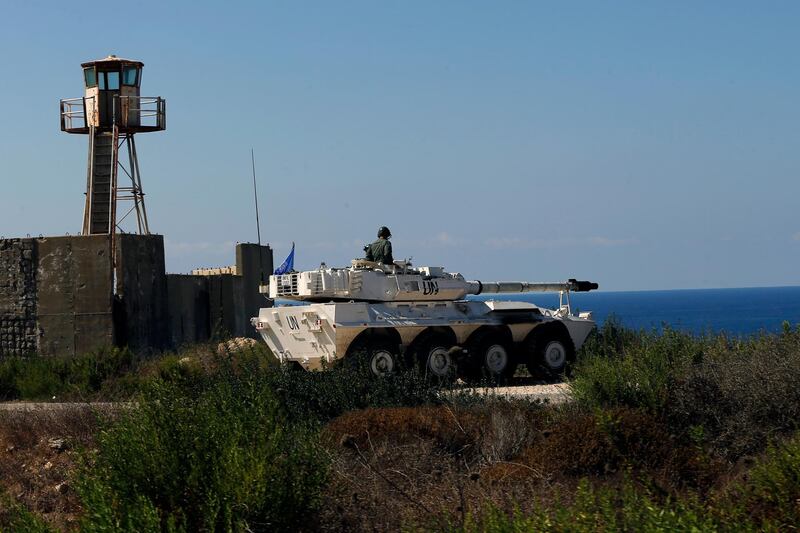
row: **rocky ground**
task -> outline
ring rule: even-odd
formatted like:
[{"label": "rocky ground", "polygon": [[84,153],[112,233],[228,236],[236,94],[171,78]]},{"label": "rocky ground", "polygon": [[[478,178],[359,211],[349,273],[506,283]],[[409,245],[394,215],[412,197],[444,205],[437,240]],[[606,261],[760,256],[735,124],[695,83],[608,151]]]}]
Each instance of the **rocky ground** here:
[{"label": "rocky ground", "polygon": [[[39,513],[50,523],[68,525],[74,523],[80,510],[68,480],[76,465],[77,450],[91,443],[96,425],[96,417],[86,408],[72,407],[68,409],[46,408],[27,409],[19,405],[6,407],[0,414],[0,488],[5,496]],[[8,510],[5,498],[0,503],[0,514]]]}]

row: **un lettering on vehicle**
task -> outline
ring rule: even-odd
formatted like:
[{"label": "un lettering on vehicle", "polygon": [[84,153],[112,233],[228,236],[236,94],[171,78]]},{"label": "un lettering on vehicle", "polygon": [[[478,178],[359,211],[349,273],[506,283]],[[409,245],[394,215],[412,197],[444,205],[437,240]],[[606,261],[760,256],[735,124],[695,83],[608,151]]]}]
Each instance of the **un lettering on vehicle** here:
[{"label": "un lettering on vehicle", "polygon": [[434,295],[439,293],[439,289],[438,282],[434,281],[423,281],[423,295]]}]

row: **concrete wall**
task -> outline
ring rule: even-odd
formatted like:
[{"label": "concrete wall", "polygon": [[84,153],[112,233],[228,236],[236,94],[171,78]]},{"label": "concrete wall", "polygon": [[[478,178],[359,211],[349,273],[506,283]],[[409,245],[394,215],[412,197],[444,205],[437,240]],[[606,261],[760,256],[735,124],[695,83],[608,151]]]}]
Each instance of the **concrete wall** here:
[{"label": "concrete wall", "polygon": [[268,279],[273,271],[273,256],[272,249],[268,246],[260,246],[261,257],[259,257],[259,245],[249,243],[241,243],[236,245],[236,265],[237,273],[242,277],[243,287],[243,297],[240,307],[244,314],[243,320],[246,324],[246,331],[241,335],[257,338],[258,334],[249,322],[250,318],[258,316],[259,309],[268,305],[268,301],[265,296],[259,293],[258,287],[263,282],[268,284]]},{"label": "concrete wall", "polygon": [[266,278],[272,271],[272,250],[267,246],[261,246],[261,258],[259,258],[259,247],[255,244],[244,243],[236,245],[236,267],[195,270],[199,275],[170,274],[166,275],[167,283],[170,339],[172,346],[179,346],[225,336],[256,337],[256,333],[250,322],[250,317],[257,316],[259,308],[268,305],[268,301],[257,291],[263,273]]},{"label": "concrete wall", "polygon": [[116,243],[117,268],[113,271],[110,237],[105,235],[12,239],[0,239],[0,355],[73,355],[86,353],[108,345],[128,346],[136,352],[155,351],[184,344],[205,341],[215,336],[256,336],[249,320],[268,302],[257,292],[261,277],[272,273],[272,250],[247,243],[236,247],[237,275],[225,274],[207,276],[165,275],[163,236],[119,234]]},{"label": "concrete wall", "polygon": [[117,303],[115,332],[117,345],[126,345],[136,352],[155,351],[162,350],[171,344],[170,340],[168,316],[168,290],[165,269],[163,237],[159,235],[143,235],[121,234],[117,236],[117,272],[115,298]]},{"label": "concrete wall", "polygon": [[0,239],[0,355],[24,355],[35,352],[37,348],[36,301],[36,269],[35,244],[33,239]]},{"label": "concrete wall", "polygon": [[35,239],[35,245],[37,258],[36,277],[36,313],[38,325],[38,341],[37,352],[41,355],[72,355],[85,353],[114,343],[112,268],[110,254],[110,239],[105,235],[75,237],[54,237]]},{"label": "concrete wall", "polygon": [[168,300],[170,343],[173,347],[205,341],[211,337],[211,333],[208,280],[203,276],[198,276],[179,274],[166,274]]}]

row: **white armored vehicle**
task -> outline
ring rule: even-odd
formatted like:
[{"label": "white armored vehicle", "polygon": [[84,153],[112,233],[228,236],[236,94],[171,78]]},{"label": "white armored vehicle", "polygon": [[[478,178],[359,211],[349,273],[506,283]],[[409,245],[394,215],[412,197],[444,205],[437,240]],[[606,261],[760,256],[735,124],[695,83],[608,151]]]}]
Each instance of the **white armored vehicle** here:
[{"label": "white armored vehicle", "polygon": [[[569,293],[596,289],[598,284],[574,279],[561,283],[496,282],[467,281],[461,274],[445,272],[441,267],[412,267],[408,261],[385,265],[364,260],[354,260],[348,268],[330,268],[322,264],[319,269],[270,276],[269,285],[260,289],[272,299],[294,300],[303,303],[264,308],[251,321],[275,355],[283,362],[297,364],[307,370],[320,369],[341,359],[361,361],[376,375],[390,373],[402,366],[419,364],[427,375],[444,379],[459,376],[466,379],[485,377],[501,380],[512,376],[518,364],[526,364],[532,374],[545,378],[561,376],[594,326],[591,313],[572,314]],[[469,295],[535,292],[560,292],[559,309],[547,309],[525,302],[464,299]]]}]

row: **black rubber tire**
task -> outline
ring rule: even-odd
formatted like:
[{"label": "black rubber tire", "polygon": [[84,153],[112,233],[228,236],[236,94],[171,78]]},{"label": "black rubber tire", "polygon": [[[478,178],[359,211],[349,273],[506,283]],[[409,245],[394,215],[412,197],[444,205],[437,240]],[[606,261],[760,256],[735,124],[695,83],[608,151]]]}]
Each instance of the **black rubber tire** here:
[{"label": "black rubber tire", "polygon": [[399,370],[400,360],[398,347],[387,341],[382,339],[365,340],[353,345],[349,348],[345,359],[350,365],[360,368],[376,377],[380,377],[397,372]]},{"label": "black rubber tire", "polygon": [[372,374],[376,376],[382,376],[392,374],[398,372],[400,363],[399,351],[397,347],[386,341],[380,341],[373,344],[370,349],[369,367]]},{"label": "black rubber tire", "polygon": [[425,378],[429,380],[441,382],[450,382],[455,380],[458,372],[458,363],[456,358],[453,353],[455,347],[445,336],[435,335],[420,342],[415,351],[416,360]]},{"label": "black rubber tire", "polygon": [[518,365],[518,360],[513,349],[513,344],[497,334],[487,333],[470,340],[467,346],[469,357],[461,377],[467,381],[487,381],[495,383],[506,383],[512,378]]},{"label": "black rubber tire", "polygon": [[531,375],[549,382],[561,381],[564,377],[569,375],[575,356],[574,346],[568,334],[560,331],[547,331],[538,335],[526,342],[525,352],[528,356],[527,367]]}]

